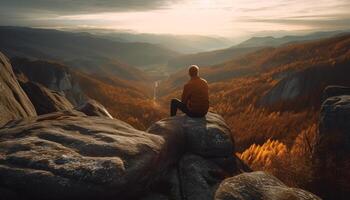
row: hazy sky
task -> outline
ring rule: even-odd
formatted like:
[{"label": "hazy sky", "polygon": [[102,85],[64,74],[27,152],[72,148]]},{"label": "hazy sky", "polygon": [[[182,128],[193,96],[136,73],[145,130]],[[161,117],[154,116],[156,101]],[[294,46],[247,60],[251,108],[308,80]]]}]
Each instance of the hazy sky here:
[{"label": "hazy sky", "polygon": [[202,35],[217,35],[231,37],[238,37],[244,35],[250,35],[254,33],[277,33],[294,32],[292,33],[325,30],[350,29],[350,0],[0,0],[0,25],[11,25],[58,28],[102,28],[133,31],[145,33],[197,34]]}]

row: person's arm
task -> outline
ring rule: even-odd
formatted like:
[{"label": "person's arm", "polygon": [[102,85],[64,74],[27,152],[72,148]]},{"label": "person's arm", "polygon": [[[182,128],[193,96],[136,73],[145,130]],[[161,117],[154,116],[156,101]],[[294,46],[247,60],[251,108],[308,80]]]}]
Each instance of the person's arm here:
[{"label": "person's arm", "polygon": [[190,95],[190,93],[189,88],[187,83],[184,87],[181,100],[183,103],[187,105]]}]

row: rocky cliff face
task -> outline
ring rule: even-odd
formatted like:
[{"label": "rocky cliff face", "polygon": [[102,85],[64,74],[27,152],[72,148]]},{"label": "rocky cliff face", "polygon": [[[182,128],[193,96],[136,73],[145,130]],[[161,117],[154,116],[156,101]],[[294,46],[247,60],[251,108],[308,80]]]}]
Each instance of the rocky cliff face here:
[{"label": "rocky cliff face", "polygon": [[165,195],[181,200],[184,199],[199,200],[214,199],[214,193],[220,182],[225,178],[239,173],[244,170],[236,164],[237,160],[234,156],[234,142],[231,138],[231,133],[228,127],[220,116],[210,112],[205,118],[199,119],[195,119],[183,116],[168,118],[155,123],[148,130],[148,132],[163,136],[171,136],[177,139],[175,145],[179,154],[178,161],[169,172],[166,179],[170,188],[170,193]]},{"label": "rocky cliff face", "polygon": [[292,70],[285,72],[273,74],[273,78],[279,79],[278,76],[281,75],[280,79],[277,84],[260,99],[259,104],[263,106],[270,107],[281,110],[296,110],[311,107],[320,108],[320,99],[322,99],[323,91],[327,85],[333,85],[344,84],[350,87],[350,80],[348,75],[350,72],[349,67],[350,60],[347,58],[339,58],[331,65],[326,63],[322,63],[314,66],[309,66],[308,68],[299,70]]},{"label": "rocky cliff face", "polygon": [[315,176],[315,182],[314,187],[320,191],[322,196],[326,199],[348,199],[350,194],[350,161],[349,157],[350,153],[350,88],[333,86],[326,88],[324,93],[325,101],[322,103],[319,127],[319,133],[316,144],[314,145],[313,160],[315,171],[314,178]]},{"label": "rocky cliff face", "polygon": [[14,69],[17,75],[22,74],[29,80],[35,83],[38,83],[47,88],[54,91],[62,93],[71,103],[75,106],[79,105],[85,102],[86,98],[79,85],[77,81],[75,81],[73,75],[70,70],[66,67],[60,64],[52,62],[42,61],[32,61],[27,59],[21,58],[15,58],[11,60],[13,64]]},{"label": "rocky cliff face", "polygon": [[36,116],[36,112],[32,104],[25,93],[20,86],[13,72],[12,67],[7,58],[0,51],[0,111],[0,127],[7,122],[13,119],[16,119],[26,117]]},{"label": "rocky cliff face", "polygon": [[38,115],[46,114],[58,111],[64,110],[68,110],[73,109],[73,105],[65,98],[64,94],[54,91],[51,90],[39,84],[29,81],[19,81],[21,86],[33,104]]}]

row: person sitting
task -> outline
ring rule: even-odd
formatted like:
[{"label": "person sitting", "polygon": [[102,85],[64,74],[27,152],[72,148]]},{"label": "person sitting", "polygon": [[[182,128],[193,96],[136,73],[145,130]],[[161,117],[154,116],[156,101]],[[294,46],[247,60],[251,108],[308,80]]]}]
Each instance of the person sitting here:
[{"label": "person sitting", "polygon": [[195,65],[191,65],[188,70],[190,79],[184,86],[181,101],[177,99],[172,99],[170,106],[170,116],[175,116],[178,109],[190,117],[198,118],[203,117],[207,114],[209,107],[209,96],[208,85],[207,81],[199,77],[199,67]]}]

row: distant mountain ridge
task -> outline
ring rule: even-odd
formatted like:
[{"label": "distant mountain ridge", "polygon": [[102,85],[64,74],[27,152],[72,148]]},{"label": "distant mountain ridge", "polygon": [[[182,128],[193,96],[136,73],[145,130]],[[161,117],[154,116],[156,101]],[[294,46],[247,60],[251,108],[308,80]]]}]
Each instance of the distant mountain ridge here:
[{"label": "distant mountain ridge", "polygon": [[108,74],[114,74],[126,79],[138,79],[138,77],[146,77],[132,66],[139,66],[153,64],[164,63],[170,58],[180,54],[178,53],[157,45],[146,43],[133,43],[117,42],[96,37],[90,34],[74,33],[48,29],[39,29],[19,27],[3,27],[0,27],[0,50],[10,57],[16,56],[21,57],[58,61],[86,72],[93,73],[100,73],[104,71]]},{"label": "distant mountain ridge", "polygon": [[[273,78],[279,79],[289,75],[294,72],[311,66],[318,66],[325,62],[329,65],[338,58],[347,55],[350,47],[349,44],[350,33],[343,35],[320,40],[310,41],[302,43],[297,43],[276,47],[261,48],[261,49],[232,59],[223,63],[207,67],[201,69],[200,74],[211,83],[215,82],[226,81],[235,78],[254,75],[272,70],[288,68],[284,73],[275,73],[280,75]],[[163,81],[160,88],[162,94],[166,94],[166,90],[172,90],[179,89],[188,78],[187,70],[185,68],[172,75],[166,80]]]},{"label": "distant mountain ridge", "polygon": [[264,37],[253,37],[233,47],[235,48],[240,47],[240,48],[245,47],[255,47],[270,46],[274,47],[293,42],[302,42],[330,37],[340,34],[345,33],[350,31],[326,31],[322,32],[315,32],[310,34],[298,36],[296,35],[289,35],[281,37],[266,36]]},{"label": "distant mountain ridge", "polygon": [[225,48],[231,46],[232,42],[230,39],[222,37],[214,36],[188,35],[181,35],[161,34],[141,33],[123,32],[119,32],[111,30],[95,29],[74,29],[69,31],[84,33],[90,33],[96,36],[120,42],[143,42],[160,45],[168,49],[171,49],[177,52],[184,53],[194,53],[212,50]]},{"label": "distant mountain ridge", "polygon": [[211,51],[199,52],[200,53],[181,55],[177,57],[169,59],[168,66],[169,70],[175,71],[181,67],[185,67],[192,64],[195,64],[206,67],[213,65],[219,64],[258,50],[262,48],[269,47],[277,47],[281,45],[299,42],[304,42],[313,40],[322,39],[334,36],[341,34],[346,34],[346,31],[331,31],[327,32],[317,32],[301,36],[287,36],[276,38],[271,36],[261,37],[253,37],[237,45],[232,46],[228,48]]}]

